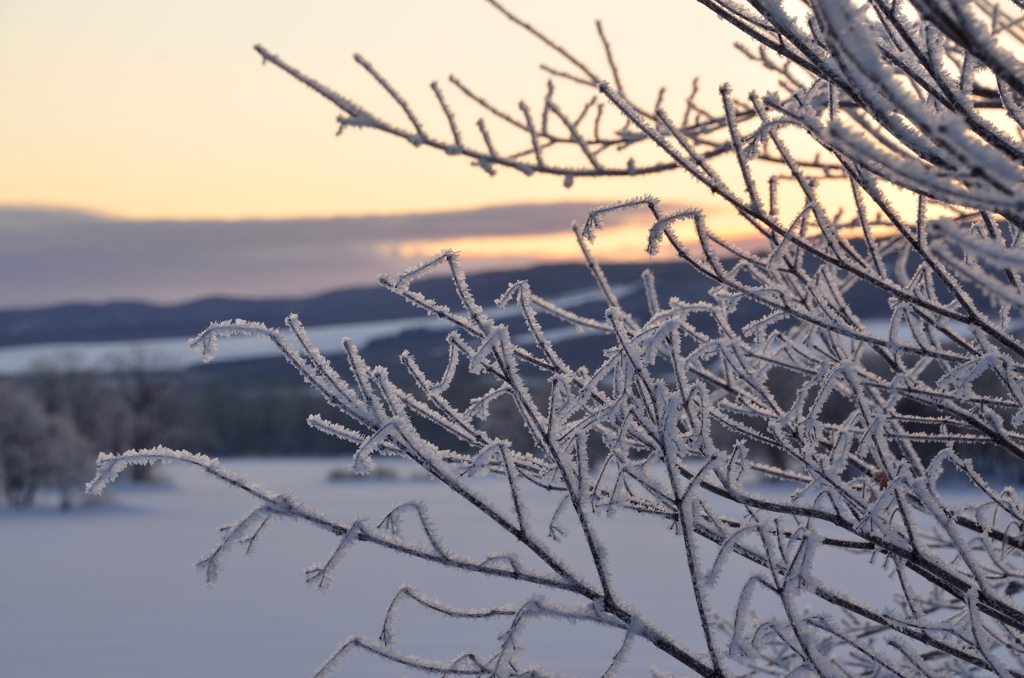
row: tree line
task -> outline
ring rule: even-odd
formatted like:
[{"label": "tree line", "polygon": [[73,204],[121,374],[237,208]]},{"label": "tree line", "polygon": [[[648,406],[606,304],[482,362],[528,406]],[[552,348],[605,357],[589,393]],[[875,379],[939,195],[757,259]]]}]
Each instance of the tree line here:
[{"label": "tree line", "polygon": [[[102,369],[86,368],[69,361],[40,365],[28,373],[0,380],[0,475],[7,504],[17,507],[31,507],[40,488],[57,489],[62,508],[71,508],[75,497],[92,474],[98,453],[143,449],[156,445],[203,450],[215,456],[254,455],[320,455],[345,453],[349,446],[318,434],[306,425],[306,416],[323,402],[302,383],[257,381],[235,389],[223,379],[197,380],[194,373],[161,369],[140,358]],[[152,466],[134,467],[132,477],[138,482],[152,479]]]}]

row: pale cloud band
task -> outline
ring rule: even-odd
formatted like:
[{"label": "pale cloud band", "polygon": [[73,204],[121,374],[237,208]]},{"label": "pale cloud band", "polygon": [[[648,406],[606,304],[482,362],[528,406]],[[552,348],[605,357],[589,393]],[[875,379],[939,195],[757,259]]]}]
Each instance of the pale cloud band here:
[{"label": "pale cloud band", "polygon": [[[581,202],[546,205],[523,205],[434,214],[309,219],[221,221],[137,221],[108,218],[80,212],[13,208],[0,209],[0,309],[69,303],[137,300],[171,304],[211,296],[250,298],[306,296],[332,289],[373,286],[379,274],[398,272],[448,247],[460,251],[464,265],[470,271],[520,268],[534,264],[578,260],[580,256],[570,223],[584,220],[592,206]],[[637,211],[608,218],[594,250],[603,261],[643,261],[649,215]]]}]

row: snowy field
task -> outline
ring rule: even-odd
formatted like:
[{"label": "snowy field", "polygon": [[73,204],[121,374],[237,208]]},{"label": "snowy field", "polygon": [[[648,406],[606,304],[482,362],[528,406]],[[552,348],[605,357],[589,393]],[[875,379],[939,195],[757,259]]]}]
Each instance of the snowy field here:
[{"label": "snowy field", "polygon": [[[115,484],[99,504],[64,512],[44,505],[24,512],[0,506],[0,675],[22,678],[115,678],[308,676],[349,635],[362,633],[376,639],[390,599],[405,581],[426,595],[466,607],[522,602],[535,592],[531,587],[445,571],[357,543],[337,569],[333,588],[325,594],[304,585],[304,568],[327,559],[337,539],[303,524],[275,522],[251,560],[236,550],[229,554],[217,588],[208,589],[190,564],[207,554],[216,542],[216,527],[235,520],[252,505],[246,496],[190,469],[167,465],[158,471],[164,484],[146,487]],[[514,545],[469,513],[463,499],[448,494],[440,483],[417,476],[412,466],[394,466],[399,479],[327,480],[330,470],[348,467],[344,460],[302,459],[279,460],[231,459],[225,465],[277,490],[286,490],[335,519],[367,518],[374,525],[396,502],[425,497],[440,531],[453,550],[479,557]],[[622,514],[600,521],[602,536],[613,555],[614,583],[620,593],[676,638],[701,646],[682,543],[663,523]],[[569,675],[600,676],[621,640],[617,634],[588,625],[540,620],[528,627],[523,667],[538,662]],[[397,646],[408,652],[447,662],[469,648],[489,657],[503,627],[498,623],[451,622],[406,602],[399,617]],[[885,605],[885,589],[857,557],[822,552],[815,567],[876,604]],[[356,651],[347,657],[335,676],[398,676],[409,672]],[[652,665],[684,676],[689,673],[638,642],[622,675],[647,676]],[[734,559],[715,595],[734,596],[750,568]],[[576,529],[565,544],[565,555],[587,573]],[[545,511],[535,506],[532,515],[546,526]],[[503,480],[484,478],[499,493]],[[714,554],[707,548],[705,567],[710,566]]]}]

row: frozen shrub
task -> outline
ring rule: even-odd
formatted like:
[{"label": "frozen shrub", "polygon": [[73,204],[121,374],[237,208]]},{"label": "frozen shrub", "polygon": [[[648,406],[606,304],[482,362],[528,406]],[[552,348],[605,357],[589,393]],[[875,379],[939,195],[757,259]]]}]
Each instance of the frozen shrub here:
[{"label": "frozen shrub", "polygon": [[[970,457],[998,452],[1015,479],[1024,457],[1024,238],[1024,77],[1022,7],[990,0],[809,0],[804,3],[702,1],[755,42],[748,54],[778,79],[779,91],[738,96],[724,85],[714,106],[689,97],[680,117],[627,96],[600,24],[608,62],[604,76],[492,1],[496,8],[549,45],[565,62],[551,76],[591,98],[574,110],[550,86],[539,107],[502,112],[453,76],[450,84],[485,112],[472,135],[462,132],[440,84],[432,87],[449,125],[437,134],[425,128],[410,105],[366,59],[356,58],[399,105],[407,119],[389,122],[257,46],[262,57],[338,105],[340,127],[370,128],[474,161],[482,170],[557,175],[568,187],[581,177],[683,171],[710,189],[761,235],[761,247],[748,252],[716,234],[698,208],[667,213],[649,196],[595,210],[575,234],[607,304],[603,317],[584,317],[553,306],[518,280],[495,303],[519,309],[528,339],[520,342],[474,298],[451,251],[381,284],[452,326],[448,370],[426,376],[410,354],[402,358],[417,387],[404,391],[346,341],[343,367],[333,365],[314,347],[294,315],[280,330],[242,321],[216,323],[193,341],[209,357],[219,338],[237,334],[264,335],[338,411],[339,422],[311,416],[310,425],[357,445],[355,470],[372,471],[375,455],[396,455],[412,460],[516,540],[519,550],[478,557],[451,551],[422,501],[401,504],[380,522],[331,520],[298,500],[247,482],[203,456],[157,448],[101,457],[94,492],[130,464],[177,461],[197,466],[256,497],[256,508],[223,530],[221,543],[199,566],[212,582],[228,546],[251,547],[273,517],[300,519],[338,536],[337,550],[306,571],[309,583],[326,589],[344,551],[359,541],[459,571],[530,583],[537,595],[491,609],[458,609],[406,587],[397,593],[380,634],[349,638],[316,674],[328,674],[348,651],[361,649],[435,675],[546,676],[543,667],[520,667],[522,630],[537,619],[584,621],[618,632],[605,676],[615,675],[635,642],[661,650],[668,668],[687,675],[1024,676],[1024,608],[1016,597],[1024,585],[1024,508],[1013,488],[1000,489],[976,471]],[[663,538],[681,541],[686,562],[664,563],[665,580],[690,589],[701,642],[684,642],[676,628],[654,623],[615,584],[600,517],[617,510],[672,525]],[[649,210],[648,250],[668,247],[715,283],[707,297],[695,299],[643,277],[650,312],[643,318],[627,315],[587,249],[607,212],[626,209]],[[395,614],[404,600],[456,618],[505,619],[506,629],[489,652],[468,651],[451,661],[410,656],[394,638]],[[547,341],[545,332],[563,325],[605,332],[615,343],[597,370],[582,368]],[[887,605],[866,599],[822,564],[840,559],[890,587]],[[444,307],[414,290],[415,278],[438,266],[449,268],[461,308]],[[529,437],[514,444],[485,425],[491,403],[511,402]],[[465,406],[447,400],[450,385],[465,371],[490,377],[494,389]],[[588,561],[582,570],[565,559],[560,538],[571,529],[585,544]],[[460,443],[447,448],[427,442],[417,429],[424,421],[445,428]],[[496,502],[476,479],[487,472],[505,478],[506,497]],[[498,144],[486,120],[522,135],[514,150]],[[528,510],[538,489],[554,496],[553,511]],[[887,302],[870,318],[860,302],[872,293]],[[526,385],[539,371],[551,387],[542,397]],[[949,475],[970,481],[974,494],[948,489]],[[787,491],[764,493],[763,478],[776,478]],[[418,526],[419,540],[401,532],[401,517]],[[570,594],[572,604],[552,603],[545,593]],[[597,440],[604,460],[591,470]],[[663,39],[686,39],[659,25]]]},{"label": "frozen shrub", "polygon": [[60,489],[63,509],[70,507],[70,491],[88,476],[88,469],[95,457],[87,454],[87,442],[79,433],[70,417],[47,412],[40,401],[28,390],[15,384],[0,384],[0,473],[3,479],[5,496],[9,504],[18,507],[32,506],[37,489],[48,486]]}]

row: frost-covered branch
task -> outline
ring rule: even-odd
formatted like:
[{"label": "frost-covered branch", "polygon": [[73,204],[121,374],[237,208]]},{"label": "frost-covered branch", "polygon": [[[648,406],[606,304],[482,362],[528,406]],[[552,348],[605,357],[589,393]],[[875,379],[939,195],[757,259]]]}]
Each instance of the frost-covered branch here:
[{"label": "frost-covered branch", "polygon": [[[608,652],[607,676],[615,675],[638,642],[661,651],[670,670],[701,675],[1024,675],[1024,506],[1010,485],[1024,477],[1024,223],[1024,115],[1024,9],[987,0],[749,2],[700,1],[755,41],[744,51],[778,79],[779,91],[738,95],[725,85],[713,105],[698,104],[696,83],[680,120],[628,96],[604,29],[597,24],[609,78],[499,4],[491,4],[554,51],[565,65],[544,67],[562,85],[586,89],[585,103],[575,111],[549,87],[541,104],[504,112],[456,77],[449,81],[494,124],[506,125],[521,143],[518,151],[501,153],[483,118],[479,146],[456,125],[456,107],[437,83],[431,86],[448,126],[442,135],[426,129],[408,101],[365,59],[359,61],[404,112],[405,122],[391,123],[311,79],[260,46],[260,55],[339,106],[341,127],[366,127],[471,159],[489,173],[500,166],[572,179],[682,169],[722,199],[760,235],[759,245],[746,250],[721,236],[697,207],[668,213],[649,195],[594,210],[574,233],[606,311],[591,318],[538,297],[527,281],[513,281],[491,313],[477,301],[454,253],[447,251],[381,284],[416,307],[449,323],[447,367],[427,375],[410,353],[401,355],[407,378],[367,364],[352,341],[345,341],[341,368],[320,353],[294,315],[281,330],[242,321],[215,323],[192,342],[209,357],[219,339],[238,333],[264,335],[337,412],[338,422],[311,416],[309,425],[354,444],[356,471],[369,471],[380,455],[412,460],[513,541],[516,547],[474,556],[454,553],[423,501],[402,502],[379,521],[339,522],[223,470],[212,459],[161,449],[101,457],[95,492],[130,463],[184,461],[256,497],[255,509],[222,530],[220,543],[201,564],[211,582],[232,544],[251,550],[271,519],[283,515],[319,526],[339,538],[327,560],[306,570],[308,583],[327,589],[347,549],[362,541],[436,565],[527,583],[533,592],[521,601],[477,609],[457,608],[406,586],[393,598],[379,640],[361,636],[345,641],[316,674],[324,675],[355,649],[436,675],[548,675],[540,668],[519,669],[522,629],[536,618],[595,623],[622,634]],[[665,582],[692,594],[698,636],[654,624],[620,586],[604,536],[616,511],[666,522],[687,556],[664,571]],[[650,213],[647,252],[667,248],[712,282],[707,296],[663,288],[649,271],[642,279],[647,309],[628,311],[589,249],[607,214],[633,208]],[[468,651],[451,661],[413,657],[399,649],[393,626],[401,605],[409,601],[450,618],[499,620],[507,626],[491,651]],[[569,326],[604,334],[604,362],[587,366],[550,340],[552,328]],[[888,595],[886,604],[860,598],[826,564],[838,557],[852,564]],[[454,309],[418,292],[416,281],[447,266],[458,303]],[[505,400],[527,435],[516,444],[488,431],[489,412]],[[641,166],[613,155],[642,144],[663,158]],[[577,152],[579,165],[555,164],[553,146]],[[467,401],[452,386],[474,378],[482,390]],[[503,478],[498,497],[479,480],[489,473]],[[571,534],[584,555],[581,563],[565,550]],[[606,130],[612,109],[625,118],[617,131]],[[544,592],[567,594],[573,603],[551,604]],[[402,519],[415,522],[416,541],[403,536]],[[427,432],[431,426],[448,434],[442,444]]]}]

